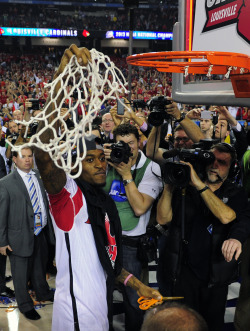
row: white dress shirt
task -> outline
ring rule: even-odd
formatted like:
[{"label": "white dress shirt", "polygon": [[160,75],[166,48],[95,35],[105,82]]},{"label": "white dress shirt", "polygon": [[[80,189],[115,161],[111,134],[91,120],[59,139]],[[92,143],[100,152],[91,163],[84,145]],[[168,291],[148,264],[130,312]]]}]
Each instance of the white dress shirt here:
[{"label": "white dress shirt", "polygon": [[[41,209],[42,223],[42,228],[44,228],[47,223],[47,215],[44,202],[43,199],[42,193],[37,179],[34,171],[33,170],[29,170],[31,171],[28,173],[32,175],[32,179],[34,183],[36,190],[39,202],[39,205]],[[27,174],[26,172],[23,171],[18,168],[16,168],[18,172],[22,179],[23,180],[29,194],[29,186]]]}]

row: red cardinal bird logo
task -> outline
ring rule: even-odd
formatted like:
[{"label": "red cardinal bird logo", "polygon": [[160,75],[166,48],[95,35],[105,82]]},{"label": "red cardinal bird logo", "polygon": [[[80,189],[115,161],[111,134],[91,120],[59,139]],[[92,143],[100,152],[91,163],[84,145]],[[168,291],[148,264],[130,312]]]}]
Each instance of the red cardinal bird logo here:
[{"label": "red cardinal bird logo", "polygon": [[84,37],[88,37],[90,34],[87,30],[83,30],[82,34]]},{"label": "red cardinal bird logo", "polygon": [[202,32],[206,32],[212,30],[217,29],[221,27],[235,23],[237,23],[237,31],[240,36],[246,41],[250,44],[250,5],[249,1],[243,0],[206,0],[205,4],[206,8],[207,20],[204,27]]},{"label": "red cardinal bird logo", "polygon": [[5,32],[1,27],[0,30],[0,35],[3,35]]},{"label": "red cardinal bird logo", "polygon": [[245,0],[242,6],[239,11],[238,22],[237,27],[237,31],[240,36],[246,41],[249,43],[250,43],[250,26],[249,22],[250,16],[250,2]]}]

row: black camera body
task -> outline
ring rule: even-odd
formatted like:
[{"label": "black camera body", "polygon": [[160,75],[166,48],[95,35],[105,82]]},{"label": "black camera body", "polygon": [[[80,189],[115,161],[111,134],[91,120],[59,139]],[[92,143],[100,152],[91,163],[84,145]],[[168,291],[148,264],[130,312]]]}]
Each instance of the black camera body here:
[{"label": "black camera body", "polygon": [[29,99],[29,102],[33,103],[32,104],[32,106],[27,108],[29,109],[27,110],[39,110],[40,108],[39,99]]},{"label": "black camera body", "polygon": [[148,105],[147,104],[144,100],[138,99],[134,99],[133,102],[133,107],[137,109],[140,108],[144,108]]},{"label": "black camera body", "polygon": [[150,110],[150,115],[149,113],[148,120],[149,124],[153,125],[154,126],[159,126],[163,124],[164,120],[166,120],[170,119],[170,115],[166,113],[165,108],[165,106],[171,104],[171,101],[166,98],[168,97],[162,96],[157,96],[148,101],[147,106],[148,106]]},{"label": "black camera body", "polygon": [[[200,178],[204,179],[206,175],[205,171],[207,166],[213,163],[215,159],[214,154],[210,150],[202,149],[205,148],[210,149],[213,144],[217,143],[217,140],[209,139],[204,139],[198,143],[193,145],[194,149],[180,149],[178,153],[179,159],[183,161],[191,163]],[[164,165],[163,174],[163,179],[165,183],[172,184],[178,187],[183,188],[189,184],[190,180],[190,168],[188,165],[177,162],[168,162]],[[195,147],[199,145],[201,147]]]},{"label": "black camera body", "polygon": [[10,135],[7,137],[12,139],[11,142],[13,145],[15,144],[19,136],[19,134],[18,133],[14,133]]},{"label": "black camera body", "polygon": [[37,129],[39,122],[37,121],[35,121],[31,123],[30,126],[30,132],[31,136],[35,134],[36,134]]},{"label": "black camera body", "polygon": [[128,144],[122,141],[119,141],[116,143],[111,144],[110,149],[111,149],[110,160],[113,163],[122,163],[120,162],[128,163],[129,159],[133,154],[132,155],[131,150]]},{"label": "black camera body", "polygon": [[82,87],[79,88],[74,90],[72,94],[72,97],[76,100],[78,100],[80,96],[81,99],[84,99],[84,91]]}]

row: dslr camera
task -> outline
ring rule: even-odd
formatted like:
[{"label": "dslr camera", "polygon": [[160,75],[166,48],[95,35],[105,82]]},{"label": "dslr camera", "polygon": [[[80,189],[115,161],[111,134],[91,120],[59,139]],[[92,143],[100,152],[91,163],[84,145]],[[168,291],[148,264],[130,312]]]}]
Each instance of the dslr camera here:
[{"label": "dslr camera", "polygon": [[144,100],[138,99],[134,99],[133,102],[133,107],[137,109],[140,108],[144,108],[148,105],[147,104]]},{"label": "dslr camera", "polygon": [[[214,154],[209,150],[212,146],[219,141],[215,139],[204,139],[198,143],[193,145],[194,149],[182,149],[178,151],[178,155],[180,160],[191,163],[200,178],[204,179],[206,175],[205,170],[208,165],[213,163],[215,159]],[[180,188],[187,187],[191,179],[190,174],[190,168],[188,165],[177,162],[168,162],[164,165],[163,174],[163,178],[164,182],[168,184],[172,184]]]},{"label": "dslr camera", "polygon": [[11,142],[13,145],[15,144],[19,136],[19,134],[18,133],[14,133],[10,135],[9,134],[8,138],[12,139]]},{"label": "dslr camera", "polygon": [[39,100],[39,99],[31,99],[28,101],[32,103],[32,106],[27,108],[29,109],[27,110],[38,110],[40,109]]},{"label": "dslr camera", "polygon": [[110,162],[115,163],[119,163],[123,162],[127,164],[129,160],[129,158],[133,155],[131,152],[131,150],[128,144],[123,141],[119,141],[116,143],[111,144],[110,148],[111,150],[110,158]]},{"label": "dslr camera", "polygon": [[36,134],[37,129],[39,122],[37,121],[35,121],[31,123],[29,127],[30,127],[30,134],[31,136]]},{"label": "dslr camera", "polygon": [[170,115],[166,113],[165,108],[165,106],[171,104],[171,101],[166,98],[168,97],[162,96],[157,96],[155,97],[154,97],[148,101],[147,106],[149,107],[150,113],[148,117],[148,122],[153,126],[159,126],[166,120],[170,119]]}]

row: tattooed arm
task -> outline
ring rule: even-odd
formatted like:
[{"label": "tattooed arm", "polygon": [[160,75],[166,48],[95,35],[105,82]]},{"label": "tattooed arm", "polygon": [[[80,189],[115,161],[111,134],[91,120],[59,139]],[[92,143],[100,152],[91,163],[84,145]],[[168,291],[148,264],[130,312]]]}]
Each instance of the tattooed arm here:
[{"label": "tattooed arm", "polygon": [[[60,192],[63,188],[66,182],[66,175],[64,170],[58,168],[54,163],[47,152],[45,152],[40,149],[36,148],[35,151],[35,155],[36,163],[38,168],[46,190],[50,194],[56,194]],[[53,79],[57,78],[61,74],[73,55],[76,55],[78,62],[84,66],[85,66],[90,59],[91,59],[89,51],[85,48],[79,48],[73,44],[69,48],[65,50],[64,54],[61,60],[60,66],[55,74]],[[52,129],[48,128],[40,137],[42,143],[49,143],[50,139],[54,139],[54,133]],[[46,109],[46,115],[52,113],[54,109],[53,103],[50,104],[52,105]],[[63,90],[57,98],[55,103],[59,104],[64,96]],[[59,81],[55,89],[55,93],[52,97],[56,96],[61,86],[60,81]],[[44,127],[44,123],[40,121],[37,131],[38,132]],[[48,119],[49,123],[50,123],[54,120],[56,115],[52,114]],[[57,133],[59,128],[59,121],[57,121],[54,126]],[[50,97],[48,97],[48,102],[50,101]]]},{"label": "tattooed arm", "polygon": [[[129,286],[135,290],[136,290],[139,297],[143,296],[145,297],[152,298],[160,300],[162,297],[159,291],[158,291],[147,286],[140,281],[134,276],[133,276],[128,280],[127,285],[128,286]],[[123,283],[130,274],[130,273],[123,268],[120,274],[116,279],[118,281],[122,283]]]}]

